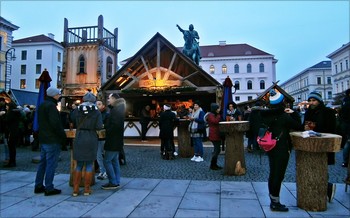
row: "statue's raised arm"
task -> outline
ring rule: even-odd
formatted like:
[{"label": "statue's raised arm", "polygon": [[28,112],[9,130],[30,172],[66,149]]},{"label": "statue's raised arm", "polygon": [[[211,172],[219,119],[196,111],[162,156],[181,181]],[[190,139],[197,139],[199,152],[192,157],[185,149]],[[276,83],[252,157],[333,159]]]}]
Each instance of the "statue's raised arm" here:
[{"label": "statue's raised arm", "polygon": [[178,24],[176,25],[179,30],[183,33],[184,31]]}]

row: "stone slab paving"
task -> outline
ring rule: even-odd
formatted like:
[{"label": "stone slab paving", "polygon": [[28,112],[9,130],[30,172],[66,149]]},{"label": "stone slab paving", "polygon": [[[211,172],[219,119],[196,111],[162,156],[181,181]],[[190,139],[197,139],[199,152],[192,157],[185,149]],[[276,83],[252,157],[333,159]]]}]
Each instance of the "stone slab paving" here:
[{"label": "stone slab paving", "polygon": [[123,217],[226,217],[319,217],[350,218],[350,192],[346,193],[344,184],[338,183],[334,201],[327,204],[327,211],[321,212],[312,212],[301,209],[296,206],[296,184],[292,182],[283,183],[281,194],[281,202],[286,204],[291,209],[288,213],[274,212],[270,211],[267,187],[267,182],[214,181],[202,180],[163,179],[143,178],[121,178],[121,188],[117,190],[103,190],[99,187],[107,181],[97,180],[91,196],[85,196],[71,197],[72,189],[69,185],[69,174],[56,174],[54,182],[55,186],[63,191],[61,195],[47,196],[33,193],[35,172],[0,170],[0,217]]}]

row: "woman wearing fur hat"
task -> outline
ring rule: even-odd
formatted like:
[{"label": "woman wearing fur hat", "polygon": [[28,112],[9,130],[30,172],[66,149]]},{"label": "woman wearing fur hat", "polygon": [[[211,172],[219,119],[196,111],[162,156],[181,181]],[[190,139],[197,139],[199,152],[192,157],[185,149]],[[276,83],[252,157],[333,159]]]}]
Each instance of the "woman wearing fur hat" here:
[{"label": "woman wearing fur hat", "polygon": [[205,113],[204,112],[200,106],[200,102],[196,101],[193,106],[193,111],[190,116],[189,119],[191,121],[189,125],[190,136],[194,147],[194,155],[191,159],[191,161],[200,162],[204,161],[203,156],[203,142],[202,142],[205,129],[205,125],[204,118]]},{"label": "woman wearing fur hat", "polygon": [[206,118],[207,122],[209,126],[209,140],[213,143],[214,149],[212,156],[210,167],[211,170],[218,170],[222,169],[222,167],[217,165],[217,160],[220,153],[220,149],[222,141],[221,142],[221,137],[220,133],[219,124],[222,120],[222,118],[220,112],[220,107],[219,105],[215,103],[211,103],[211,110],[208,114]]},{"label": "woman wearing fur hat", "polygon": [[[288,208],[284,205],[280,203],[280,193],[282,182],[284,178],[289,159],[291,148],[292,147],[289,134],[291,129],[300,130],[301,128],[301,123],[299,115],[297,112],[285,107],[284,102],[284,96],[279,92],[277,90],[271,89],[269,95],[269,109],[257,109],[256,116],[260,117],[249,124],[252,126],[260,126],[258,127],[268,126],[274,138],[278,138],[276,146],[271,150],[266,152],[269,160],[269,167],[270,169],[268,181],[268,185],[270,201],[270,210],[275,211],[287,212]],[[253,134],[258,136],[258,133],[253,128]]]},{"label": "woman wearing fur hat", "polygon": [[90,91],[84,95],[83,100],[84,102],[78,107],[76,115],[76,121],[77,125],[76,136],[74,141],[73,152],[73,159],[77,161],[77,164],[74,172],[73,181],[73,196],[79,195],[79,187],[82,175],[82,170],[85,165],[84,186],[84,195],[91,195],[90,185],[92,180],[93,168],[93,163],[96,158],[97,154],[98,142],[98,136],[95,131],[103,128],[102,116],[100,112],[95,104],[96,98]]}]

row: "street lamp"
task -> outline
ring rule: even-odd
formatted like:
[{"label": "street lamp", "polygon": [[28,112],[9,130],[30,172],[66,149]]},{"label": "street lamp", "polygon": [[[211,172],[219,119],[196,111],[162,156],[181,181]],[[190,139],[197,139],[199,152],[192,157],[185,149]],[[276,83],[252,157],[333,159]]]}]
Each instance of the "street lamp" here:
[{"label": "street lamp", "polygon": [[5,66],[5,90],[7,93],[8,89],[8,76],[12,75],[11,74],[11,71],[8,71],[8,61],[14,61],[16,59],[15,52],[15,48],[11,48],[7,50],[5,54],[6,65]]}]

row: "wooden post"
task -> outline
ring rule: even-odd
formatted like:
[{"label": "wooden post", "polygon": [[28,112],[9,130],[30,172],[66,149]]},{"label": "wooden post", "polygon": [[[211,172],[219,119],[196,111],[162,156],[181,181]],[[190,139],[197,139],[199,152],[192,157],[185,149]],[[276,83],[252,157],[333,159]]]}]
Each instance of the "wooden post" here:
[{"label": "wooden post", "polygon": [[188,158],[193,156],[194,154],[194,149],[195,148],[191,147],[191,143],[190,132],[189,134],[188,128],[190,121],[185,119],[180,119],[178,129],[178,146],[179,156],[183,158]]},{"label": "wooden post", "polygon": [[224,174],[229,176],[234,175],[240,176],[246,174],[246,167],[244,153],[244,141],[243,139],[245,131],[249,130],[249,121],[227,121],[225,122],[220,122],[220,131],[225,133],[226,139],[225,159]]},{"label": "wooden post", "polygon": [[328,173],[327,152],[337,152],[340,150],[341,136],[333,134],[323,133],[321,137],[311,137],[303,138],[301,132],[291,132],[290,134],[294,148],[296,151],[296,176],[297,198],[297,206],[308,211],[325,211],[327,208],[327,195]]}]

